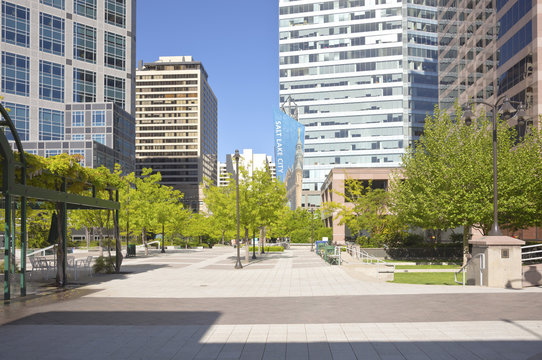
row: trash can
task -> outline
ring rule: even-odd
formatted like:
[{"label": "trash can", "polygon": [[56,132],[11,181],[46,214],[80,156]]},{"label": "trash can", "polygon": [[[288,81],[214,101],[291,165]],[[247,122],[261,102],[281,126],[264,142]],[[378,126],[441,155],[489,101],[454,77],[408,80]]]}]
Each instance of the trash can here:
[{"label": "trash can", "polygon": [[128,244],[127,251],[127,257],[134,256],[135,258],[136,254],[136,245],[134,244]]}]

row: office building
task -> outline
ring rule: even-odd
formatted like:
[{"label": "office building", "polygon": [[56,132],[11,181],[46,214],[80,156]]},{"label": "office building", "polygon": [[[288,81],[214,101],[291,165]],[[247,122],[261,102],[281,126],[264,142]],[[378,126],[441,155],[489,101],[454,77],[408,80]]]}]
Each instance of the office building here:
[{"label": "office building", "polygon": [[284,103],[289,97],[295,101],[299,120],[305,127],[303,189],[308,195],[307,203],[320,204],[319,191],[328,173],[335,167],[398,167],[405,149],[422,133],[426,114],[432,112],[438,100],[437,52],[437,0],[413,0],[399,2],[395,0],[356,0],[306,1],[300,2],[279,0],[280,103]]},{"label": "office building", "polygon": [[162,175],[162,184],[175,187],[183,192],[185,204],[197,212],[203,203],[201,185],[205,177],[215,182],[217,171],[217,100],[208,82],[208,76],[201,62],[195,60],[190,56],[174,56],[172,57],[161,57],[155,62],[139,64],[136,77],[136,163],[138,174],[145,168],[151,168]]},{"label": "office building", "polygon": [[[243,149],[240,154],[239,165],[240,168],[244,168],[247,172],[249,178],[253,176],[254,171],[259,170],[268,169],[270,174],[273,178],[276,177],[276,167],[271,156],[264,154],[255,154],[252,149]],[[230,180],[230,176],[235,176],[236,172],[236,163],[234,159],[234,154],[226,154],[226,163],[218,163],[219,172],[217,176],[219,180],[217,182],[218,186],[227,186]],[[242,180],[242,174],[240,178]]]},{"label": "office building", "polygon": [[[439,9],[439,51],[440,83],[439,98],[440,106],[450,111],[456,98],[460,105],[465,105],[471,100],[483,101],[494,104],[500,96],[507,96],[511,100],[525,104],[531,118],[537,122],[537,115],[542,112],[538,76],[539,65],[542,61],[538,55],[538,26],[541,22],[540,3],[531,0],[461,1],[444,0]],[[489,113],[491,109],[484,108]]]},{"label": "office building", "polygon": [[89,167],[105,165],[111,169],[118,162],[126,173],[135,169],[135,106],[135,0],[25,0],[7,1],[1,0],[2,23],[0,49],[0,67],[1,71],[0,94],[4,97],[3,104],[11,110],[10,116],[14,121],[25,151],[43,156],[51,156],[63,152],[83,155],[82,164]]}]

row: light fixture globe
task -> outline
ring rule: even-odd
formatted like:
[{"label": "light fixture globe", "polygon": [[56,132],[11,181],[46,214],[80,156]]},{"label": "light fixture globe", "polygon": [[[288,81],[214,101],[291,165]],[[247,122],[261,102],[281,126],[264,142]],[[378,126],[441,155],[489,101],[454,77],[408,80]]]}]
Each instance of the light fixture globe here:
[{"label": "light fixture globe", "polygon": [[525,109],[525,107],[521,102],[516,113],[517,121],[518,125],[523,126],[527,123],[528,117],[528,115]]},{"label": "light fixture globe", "polygon": [[475,117],[474,113],[471,111],[470,107],[466,109],[465,109],[463,113],[463,120],[464,118],[465,125],[469,126],[471,125],[473,120]]},{"label": "light fixture globe", "polygon": [[505,98],[503,103],[499,112],[500,113],[502,114],[502,118],[506,120],[510,119],[512,116],[512,114],[516,112],[516,110],[512,105],[510,102],[509,98]]}]

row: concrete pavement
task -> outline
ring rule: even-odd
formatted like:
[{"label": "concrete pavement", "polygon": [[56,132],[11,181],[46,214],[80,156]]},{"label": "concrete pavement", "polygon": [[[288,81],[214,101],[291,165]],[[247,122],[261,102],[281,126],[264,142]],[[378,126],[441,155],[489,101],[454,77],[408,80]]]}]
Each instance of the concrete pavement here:
[{"label": "concrete pavement", "polygon": [[319,359],[542,359],[542,289],[509,290],[454,286],[430,286],[382,283],[325,263],[308,249],[290,250],[280,254],[268,254],[240,270],[233,269],[235,251],[231,247],[200,252],[178,252],[124,260],[123,274],[95,276],[87,286],[2,306],[0,314],[0,358],[13,359]]}]

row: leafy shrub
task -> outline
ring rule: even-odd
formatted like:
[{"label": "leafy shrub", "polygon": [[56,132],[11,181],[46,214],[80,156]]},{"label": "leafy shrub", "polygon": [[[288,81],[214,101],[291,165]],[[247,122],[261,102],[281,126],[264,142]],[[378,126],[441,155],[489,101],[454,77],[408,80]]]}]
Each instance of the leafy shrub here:
[{"label": "leafy shrub", "polygon": [[107,257],[101,256],[96,259],[95,265],[94,263],[93,268],[95,273],[114,273],[115,271],[114,265],[116,261],[116,257],[115,256]]},{"label": "leafy shrub", "polygon": [[[283,252],[284,250],[285,249],[281,246],[265,246],[264,249],[264,251],[269,252]],[[253,251],[253,247],[251,245],[249,248],[249,251]],[[256,251],[260,250],[259,249],[258,245],[256,248]]]}]

